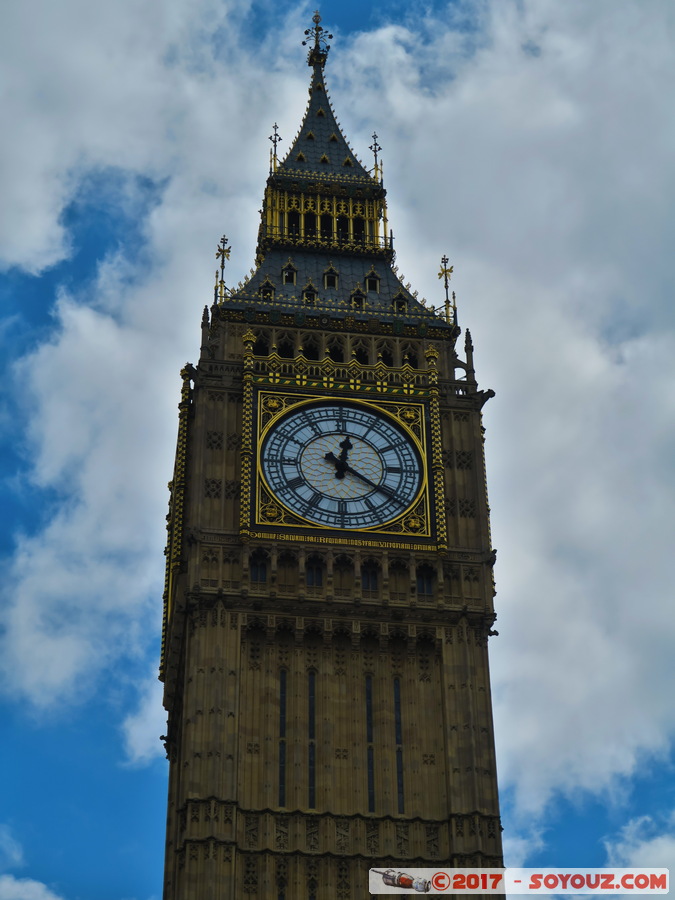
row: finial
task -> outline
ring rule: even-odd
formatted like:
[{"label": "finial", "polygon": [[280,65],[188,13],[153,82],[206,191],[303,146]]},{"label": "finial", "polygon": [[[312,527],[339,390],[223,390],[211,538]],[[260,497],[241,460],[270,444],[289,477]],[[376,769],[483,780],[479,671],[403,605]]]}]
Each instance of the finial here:
[{"label": "finial", "polygon": [[272,163],[270,168],[270,172],[275,171],[276,173],[277,165],[277,144],[283,140],[278,133],[278,126],[275,121],[273,128],[273,135],[270,135],[269,138],[273,145]]},{"label": "finial", "polygon": [[322,67],[324,66],[330,46],[326,41],[332,39],[333,35],[328,33],[320,24],[321,17],[317,9],[312,19],[315,27],[305,30],[305,35],[309,39],[302,42],[303,46],[308,45],[310,35],[314,36],[314,46],[308,51],[308,65],[313,66],[318,65]]},{"label": "finial", "polygon": [[377,134],[374,132],[372,136],[373,140],[373,144],[368,148],[373,152],[374,156],[374,177],[381,180],[381,176],[380,169],[378,161],[378,153],[382,148],[377,141]]},{"label": "finial", "polygon": [[[446,322],[451,323],[450,313],[449,281],[454,269],[453,266],[448,267],[449,260],[446,254],[441,258],[441,268],[438,274],[438,278],[444,278],[445,296],[445,306]],[[453,293],[453,310],[454,308],[454,291]]]},{"label": "finial", "polygon": [[224,298],[225,292],[224,269],[225,265],[225,260],[230,258],[231,247],[229,246],[227,237],[223,235],[220,240],[219,245],[216,251],[216,256],[220,261],[220,280],[218,280],[218,272],[216,272],[216,282],[218,298],[221,302]]}]

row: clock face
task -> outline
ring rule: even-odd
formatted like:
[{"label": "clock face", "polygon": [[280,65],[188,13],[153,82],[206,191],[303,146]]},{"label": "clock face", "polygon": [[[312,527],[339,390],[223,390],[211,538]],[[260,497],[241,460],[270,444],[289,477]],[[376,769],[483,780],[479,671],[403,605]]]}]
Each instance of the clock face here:
[{"label": "clock face", "polygon": [[263,476],[270,490],[283,505],[306,520],[325,527],[340,529],[366,529],[382,525],[396,518],[414,503],[422,486],[422,462],[414,441],[386,415],[359,404],[318,402],[296,408],[272,424],[263,440],[260,456]]}]

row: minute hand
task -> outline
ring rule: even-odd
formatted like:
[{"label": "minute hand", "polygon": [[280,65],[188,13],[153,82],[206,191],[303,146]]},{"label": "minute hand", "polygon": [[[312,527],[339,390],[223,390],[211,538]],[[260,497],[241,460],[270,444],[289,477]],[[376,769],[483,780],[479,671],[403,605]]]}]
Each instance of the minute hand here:
[{"label": "minute hand", "polygon": [[383,485],[379,485],[375,483],[367,477],[355,470],[347,464],[344,465],[344,470],[350,473],[355,477],[377,490],[392,498],[398,503],[402,505],[400,500],[395,491]]}]

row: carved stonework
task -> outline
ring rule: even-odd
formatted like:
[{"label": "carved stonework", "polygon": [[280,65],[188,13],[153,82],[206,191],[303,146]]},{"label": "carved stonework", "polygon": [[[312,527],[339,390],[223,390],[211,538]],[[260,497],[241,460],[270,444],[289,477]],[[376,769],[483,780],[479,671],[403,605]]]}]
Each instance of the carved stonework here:
[{"label": "carved stonework", "polygon": [[438,857],[439,853],[439,827],[436,825],[426,825],[426,851],[429,856],[434,857]]},{"label": "carved stonework", "polygon": [[275,823],[275,848],[279,850],[288,850],[289,832],[289,819],[285,816],[277,816]]},{"label": "carved stonework", "polygon": [[205,479],[204,486],[205,497],[212,499],[220,499],[222,492],[222,479],[209,478]]},{"label": "carved stonework", "polygon": [[380,845],[379,836],[379,824],[375,821],[366,821],[366,845],[368,853],[372,855],[375,855],[379,854]]},{"label": "carved stonework", "polygon": [[396,825],[396,851],[398,856],[408,856],[409,838],[409,827],[407,823],[402,823],[398,822]]},{"label": "carved stonework", "polygon": [[349,852],[350,839],[350,823],[348,819],[341,818],[343,819],[337,819],[335,823],[336,837],[336,850],[343,853]]},{"label": "carved stonework", "polygon": [[247,815],[245,818],[245,840],[246,846],[252,848],[257,847],[259,834],[259,823],[258,816],[252,815]]},{"label": "carved stonework", "polygon": [[337,864],[337,896],[338,900],[348,900],[351,898],[350,877],[350,871],[349,862],[346,860],[339,860]]},{"label": "carved stonework", "polygon": [[223,442],[224,436],[222,431],[207,431],[206,442],[207,449],[220,450],[223,448]]},{"label": "carved stonework", "polygon": [[258,871],[257,858],[248,854],[244,859],[243,890],[246,895],[258,895]]},{"label": "carved stonework", "polygon": [[317,817],[308,817],[305,819],[306,827],[306,849],[309,851],[318,851],[319,847],[319,821]]}]

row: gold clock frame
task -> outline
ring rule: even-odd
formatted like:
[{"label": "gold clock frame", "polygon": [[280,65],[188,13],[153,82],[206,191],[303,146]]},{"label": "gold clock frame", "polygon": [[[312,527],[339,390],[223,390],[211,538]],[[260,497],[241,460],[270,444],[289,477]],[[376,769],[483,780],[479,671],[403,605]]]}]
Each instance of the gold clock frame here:
[{"label": "gold clock frame", "polygon": [[[255,424],[255,472],[249,471],[242,484],[242,496],[253,496],[251,523],[256,529],[287,529],[295,531],[359,535],[373,535],[403,538],[433,539],[429,469],[429,450],[426,423],[426,403],[418,400],[373,398],[363,399],[357,396],[337,397],[322,393],[270,390],[261,387],[255,394],[256,419]],[[269,430],[280,419],[293,410],[317,402],[331,404],[345,401],[381,414],[395,423],[415,447],[421,460],[421,484],[415,499],[407,509],[382,525],[363,528],[338,529],[315,523],[303,518],[284,505],[267,486],[262,470],[260,455],[262,443]],[[243,530],[248,531],[248,522],[242,522]]]}]

